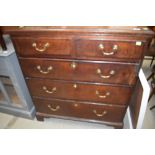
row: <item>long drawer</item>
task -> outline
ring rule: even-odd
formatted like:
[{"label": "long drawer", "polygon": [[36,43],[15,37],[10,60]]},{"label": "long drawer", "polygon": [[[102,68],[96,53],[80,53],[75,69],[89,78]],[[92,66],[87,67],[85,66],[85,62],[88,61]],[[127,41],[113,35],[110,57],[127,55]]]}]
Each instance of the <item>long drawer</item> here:
[{"label": "long drawer", "polygon": [[44,97],[49,98],[53,98],[68,99],[85,101],[100,102],[112,104],[116,104],[125,105],[129,102],[130,96],[131,96],[132,88],[128,87],[117,86],[109,85],[102,84],[102,85],[91,84],[85,83],[86,84],[81,83],[61,81],[53,80],[47,80],[35,78],[31,79],[27,79],[27,83],[29,88],[32,95],[33,96]]},{"label": "long drawer", "polygon": [[96,104],[92,104],[79,102],[72,102],[60,100],[46,100],[34,98],[34,103],[36,107],[37,112],[48,115],[64,116],[81,118],[85,119],[94,120],[98,120],[110,122],[119,122],[123,121],[123,118],[125,114],[126,108],[124,107],[112,106]]},{"label": "long drawer", "polygon": [[106,62],[93,62],[70,60],[66,61],[61,59],[57,60],[45,59],[35,59],[37,58],[32,59],[28,58],[30,59],[19,59],[22,67],[23,72],[26,77],[51,78],[50,79],[70,80],[79,81],[93,82],[104,83],[112,83],[119,84],[134,85],[136,81],[137,69],[137,65],[133,64],[122,63]]}]

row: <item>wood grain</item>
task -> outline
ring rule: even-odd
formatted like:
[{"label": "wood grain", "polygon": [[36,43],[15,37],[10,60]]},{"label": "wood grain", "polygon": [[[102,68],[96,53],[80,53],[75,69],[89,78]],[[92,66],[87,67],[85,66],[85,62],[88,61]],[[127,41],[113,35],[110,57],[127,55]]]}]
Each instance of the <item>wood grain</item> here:
[{"label": "wood grain", "polygon": [[[111,122],[122,122],[125,111],[125,107],[110,106],[106,105],[91,104],[87,103],[87,104],[80,102],[71,102],[56,100],[46,100],[34,98],[34,101],[37,111],[41,113],[52,115],[66,116],[70,117],[74,117],[93,120],[95,121],[96,120]],[[101,114],[105,111],[107,112],[105,115],[101,116],[97,116],[94,112],[95,109],[97,113],[97,114]],[[57,106],[61,107],[56,111],[52,111],[49,107],[49,106],[53,108],[54,110]]]},{"label": "wood grain", "polygon": [[[109,62],[105,62],[83,61],[69,60],[58,59],[56,60],[35,58],[31,59],[30,58],[26,59],[21,58],[20,61],[21,66],[23,70],[25,77],[29,77],[44,78],[50,79],[69,80],[80,81],[89,82],[108,83],[115,84],[119,84],[130,85],[131,86],[135,84],[137,76],[137,69],[138,65],[134,64],[119,63]],[[40,70],[49,73],[45,74],[41,73],[37,68],[38,65],[42,69]],[[50,66],[52,67],[52,71],[47,71]],[[115,71],[114,75],[110,75],[111,71]],[[101,72],[101,74],[97,73],[98,68],[99,70],[100,68]],[[72,64],[75,64],[75,68],[72,68]],[[108,76],[104,78],[103,77],[103,76]],[[80,76],[83,75],[85,76]]]},{"label": "wood grain", "polygon": [[[75,100],[88,101],[101,102],[109,104],[114,104],[127,105],[131,95],[132,90],[133,89],[129,87],[125,87],[101,84],[98,85],[94,84],[86,84],[74,82],[59,81],[55,80],[51,80],[45,79],[47,80],[37,79],[28,79],[26,80],[32,96],[36,96],[38,97],[40,96],[46,98],[52,98],[71,99]],[[48,91],[52,91],[53,88],[57,88],[55,89],[57,90],[52,93],[48,93],[43,89],[44,85],[46,87]],[[100,98],[99,96],[107,96],[104,98]],[[78,85],[77,86],[77,88],[74,88],[74,84]],[[98,95],[96,93],[97,90],[99,92],[99,95]],[[109,91],[110,95],[106,95]]]}]

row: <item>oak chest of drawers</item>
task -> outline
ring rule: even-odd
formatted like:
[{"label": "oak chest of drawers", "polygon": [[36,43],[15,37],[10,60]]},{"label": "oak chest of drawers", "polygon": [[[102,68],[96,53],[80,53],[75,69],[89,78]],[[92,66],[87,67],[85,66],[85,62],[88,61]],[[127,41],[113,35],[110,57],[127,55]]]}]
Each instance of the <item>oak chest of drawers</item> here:
[{"label": "oak chest of drawers", "polygon": [[144,27],[98,27],[92,27],[2,27],[2,32],[10,34],[16,50],[21,67],[35,106],[37,111],[36,116],[39,120],[43,120],[44,117],[54,117],[77,120],[95,122],[101,123],[119,128],[123,128],[123,119],[124,117],[136,84],[139,71],[143,58],[145,52],[153,35],[151,31]]}]

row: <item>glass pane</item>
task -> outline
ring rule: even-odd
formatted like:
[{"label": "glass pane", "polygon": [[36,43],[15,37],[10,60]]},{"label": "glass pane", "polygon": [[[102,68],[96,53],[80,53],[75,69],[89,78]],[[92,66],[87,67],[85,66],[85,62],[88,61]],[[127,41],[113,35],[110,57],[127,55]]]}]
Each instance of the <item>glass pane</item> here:
[{"label": "glass pane", "polygon": [[[13,86],[12,82],[9,77],[5,76],[0,76],[0,80],[2,83],[6,91],[8,96],[11,103],[12,104],[15,106],[21,107],[21,105],[22,107],[21,102],[18,96],[17,95],[16,90],[14,88],[14,84]],[[1,89],[0,94],[0,101],[4,102],[2,101],[5,100],[6,101],[7,100],[6,97],[2,91]]]}]

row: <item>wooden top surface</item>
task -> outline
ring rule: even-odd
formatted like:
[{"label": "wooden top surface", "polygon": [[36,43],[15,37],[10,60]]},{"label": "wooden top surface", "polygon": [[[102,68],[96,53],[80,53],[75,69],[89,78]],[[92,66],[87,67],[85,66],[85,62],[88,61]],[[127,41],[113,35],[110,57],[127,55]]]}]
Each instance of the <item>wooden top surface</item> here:
[{"label": "wooden top surface", "polygon": [[22,27],[16,26],[2,26],[1,25],[0,30],[3,34],[7,33],[11,34],[25,32],[46,32],[46,31],[50,32],[57,31],[62,32],[60,31],[67,32],[94,32],[111,33],[118,33],[135,34],[141,34],[150,35],[154,35],[154,32],[145,26],[146,27],[138,26],[26,26]]}]

